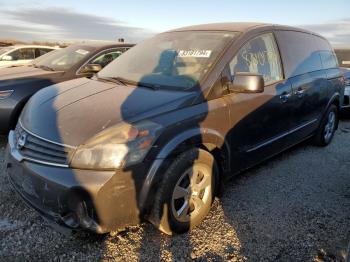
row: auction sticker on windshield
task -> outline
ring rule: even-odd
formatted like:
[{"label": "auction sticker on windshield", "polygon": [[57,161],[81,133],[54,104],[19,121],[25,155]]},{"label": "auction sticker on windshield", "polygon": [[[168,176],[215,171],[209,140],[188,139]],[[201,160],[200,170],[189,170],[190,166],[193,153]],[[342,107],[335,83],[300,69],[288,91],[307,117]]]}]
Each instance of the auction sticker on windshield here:
[{"label": "auction sticker on windshield", "polygon": [[86,55],[90,52],[89,51],[81,49],[79,49],[75,51],[77,53],[82,55]]},{"label": "auction sticker on windshield", "polygon": [[179,50],[178,53],[178,57],[186,57],[203,58],[209,58],[211,54],[212,50]]}]

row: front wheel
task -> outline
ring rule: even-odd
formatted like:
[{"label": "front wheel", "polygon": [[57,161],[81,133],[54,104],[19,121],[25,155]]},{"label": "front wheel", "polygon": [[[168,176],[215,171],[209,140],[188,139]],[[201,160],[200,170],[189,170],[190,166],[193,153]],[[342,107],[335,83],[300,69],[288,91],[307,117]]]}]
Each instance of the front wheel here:
[{"label": "front wheel", "polygon": [[194,148],[179,155],[170,165],[164,176],[157,193],[150,221],[163,232],[170,235],[173,233],[181,233],[186,232],[198,225],[208,213],[210,209],[213,200],[215,184],[215,177],[217,174],[217,168],[214,157],[208,152],[198,148]]},{"label": "front wheel", "polygon": [[331,105],[327,111],[315,135],[314,139],[314,143],[318,146],[326,146],[332,141],[336,128],[338,124],[338,110],[336,106],[335,105]]}]

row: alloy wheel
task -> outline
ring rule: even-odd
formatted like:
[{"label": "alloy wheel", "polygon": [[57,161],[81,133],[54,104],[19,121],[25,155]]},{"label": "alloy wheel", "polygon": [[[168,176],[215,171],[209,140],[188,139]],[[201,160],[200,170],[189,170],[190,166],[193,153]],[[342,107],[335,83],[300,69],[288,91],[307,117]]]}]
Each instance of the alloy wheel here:
[{"label": "alloy wheel", "polygon": [[193,219],[200,214],[204,207],[211,203],[211,197],[212,183],[211,170],[208,170],[207,166],[200,164],[195,164],[190,168],[188,169],[181,175],[174,188],[171,201],[171,205],[172,213],[175,219],[181,222],[189,222]]},{"label": "alloy wheel", "polygon": [[331,138],[334,132],[336,119],[336,115],[334,111],[330,111],[328,115],[327,123],[326,124],[324,130],[324,138],[327,143]]}]

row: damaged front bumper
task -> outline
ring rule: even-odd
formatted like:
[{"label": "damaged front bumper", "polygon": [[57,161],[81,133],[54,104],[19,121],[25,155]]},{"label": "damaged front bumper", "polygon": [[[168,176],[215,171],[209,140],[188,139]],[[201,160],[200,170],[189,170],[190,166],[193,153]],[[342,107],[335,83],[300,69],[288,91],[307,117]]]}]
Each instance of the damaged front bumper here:
[{"label": "damaged front bumper", "polygon": [[60,167],[50,166],[25,160],[20,158],[20,151],[15,147],[13,133],[9,134],[9,145],[6,151],[7,165],[7,173],[10,181],[13,187],[25,201],[28,204],[37,210],[41,215],[63,227],[74,230],[87,229],[97,233],[105,233],[127,225],[136,224],[140,222],[140,217],[137,199],[137,183],[135,182],[134,173],[130,172],[82,170]]}]

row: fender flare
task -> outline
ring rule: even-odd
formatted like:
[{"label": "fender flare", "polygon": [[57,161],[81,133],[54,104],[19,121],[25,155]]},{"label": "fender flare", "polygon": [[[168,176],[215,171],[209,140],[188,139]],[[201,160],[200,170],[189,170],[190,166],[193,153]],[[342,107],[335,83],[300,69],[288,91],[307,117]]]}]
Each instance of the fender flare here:
[{"label": "fender flare", "polygon": [[333,94],[331,98],[330,98],[326,107],[324,111],[324,113],[328,110],[329,106],[335,101],[338,100],[339,104],[339,108],[338,108],[339,110],[341,106],[340,103],[340,94],[337,92]]},{"label": "fender flare", "polygon": [[142,186],[139,197],[139,203],[140,211],[144,209],[149,196],[149,193],[157,175],[157,174],[165,160],[178,146],[190,139],[196,138],[202,138],[199,140],[202,144],[209,143],[215,144],[217,147],[222,148],[226,151],[227,156],[230,158],[231,153],[229,143],[225,140],[224,136],[215,130],[206,128],[195,128],[183,132],[174,137],[160,150],[147,173],[147,174]]},{"label": "fender flare", "polygon": [[[324,111],[321,119],[324,119],[323,118],[326,113],[328,109],[333,103],[333,102],[337,100],[338,102],[338,113],[340,112],[341,108],[340,93],[337,92],[333,94],[333,95],[328,102],[327,106]],[[336,129],[338,129],[338,122],[336,125]],[[321,121],[320,119],[320,124],[321,122]]]},{"label": "fender flare", "polygon": [[16,105],[13,109],[10,116],[9,126],[10,128],[15,127],[24,108],[27,102],[28,102],[32,95],[29,95],[23,98],[19,101],[18,101]]}]

